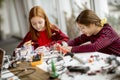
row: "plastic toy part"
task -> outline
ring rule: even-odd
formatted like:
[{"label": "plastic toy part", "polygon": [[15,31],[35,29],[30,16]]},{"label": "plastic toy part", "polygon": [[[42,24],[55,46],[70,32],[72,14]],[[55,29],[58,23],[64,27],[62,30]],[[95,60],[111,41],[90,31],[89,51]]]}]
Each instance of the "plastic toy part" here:
[{"label": "plastic toy part", "polygon": [[8,55],[5,55],[4,59],[3,68],[3,69],[14,68],[17,66],[17,61],[10,57],[12,56]]},{"label": "plastic toy part", "polygon": [[77,66],[68,66],[67,69],[71,72],[75,72],[86,73],[88,71],[89,71],[90,68],[89,67]]},{"label": "plastic toy part", "polygon": [[52,59],[51,64],[52,73],[50,75],[50,79],[54,79],[58,78],[59,74],[57,72],[56,67]]},{"label": "plastic toy part", "polygon": [[31,66],[36,67],[34,66],[38,65],[42,64],[43,61],[42,60],[43,55],[36,54],[38,55],[33,56],[32,63],[31,61]]}]

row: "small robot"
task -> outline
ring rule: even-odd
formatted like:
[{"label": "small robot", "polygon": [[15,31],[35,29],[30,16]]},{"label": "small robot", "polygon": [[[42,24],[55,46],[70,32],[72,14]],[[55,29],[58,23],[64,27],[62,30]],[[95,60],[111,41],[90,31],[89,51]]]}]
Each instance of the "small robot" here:
[{"label": "small robot", "polygon": [[[112,55],[108,57],[107,57],[105,61],[105,62],[109,64],[110,65],[106,67],[107,73],[117,73],[117,68],[120,67],[120,62],[117,58],[116,56]],[[105,67],[104,66],[104,68],[105,68]]]},{"label": "small robot", "polygon": [[3,69],[14,68],[18,65],[16,63],[18,62],[9,55],[5,55],[4,59],[3,68]]}]

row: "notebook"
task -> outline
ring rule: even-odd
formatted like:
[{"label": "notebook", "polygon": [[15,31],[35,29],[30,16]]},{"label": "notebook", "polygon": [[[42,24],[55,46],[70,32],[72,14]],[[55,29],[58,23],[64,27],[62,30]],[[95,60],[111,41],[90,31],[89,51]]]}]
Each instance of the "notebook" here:
[{"label": "notebook", "polygon": [[4,50],[0,48],[0,80],[10,80],[8,79],[12,78],[12,80],[20,80],[20,79],[8,70],[3,70],[4,58],[5,54],[5,50]]}]

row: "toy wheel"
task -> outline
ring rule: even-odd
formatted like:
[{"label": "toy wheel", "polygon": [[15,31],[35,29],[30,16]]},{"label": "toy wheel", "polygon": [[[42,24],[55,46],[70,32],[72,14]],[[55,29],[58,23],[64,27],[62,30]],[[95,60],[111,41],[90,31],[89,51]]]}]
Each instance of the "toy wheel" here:
[{"label": "toy wheel", "polygon": [[17,67],[16,62],[14,62],[11,64],[12,68],[16,68]]}]

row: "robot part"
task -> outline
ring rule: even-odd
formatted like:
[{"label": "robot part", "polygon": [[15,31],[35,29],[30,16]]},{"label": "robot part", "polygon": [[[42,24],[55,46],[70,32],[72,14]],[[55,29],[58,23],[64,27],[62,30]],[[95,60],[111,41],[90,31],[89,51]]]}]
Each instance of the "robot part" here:
[{"label": "robot part", "polygon": [[16,63],[17,61],[13,59],[12,59],[10,55],[5,55],[4,59],[3,68],[3,69],[14,68],[17,66]]}]

